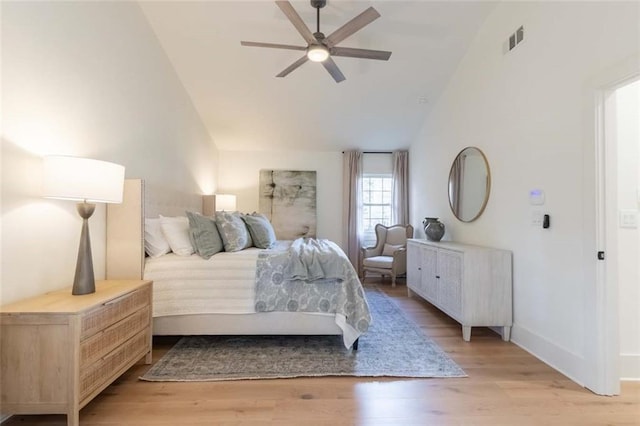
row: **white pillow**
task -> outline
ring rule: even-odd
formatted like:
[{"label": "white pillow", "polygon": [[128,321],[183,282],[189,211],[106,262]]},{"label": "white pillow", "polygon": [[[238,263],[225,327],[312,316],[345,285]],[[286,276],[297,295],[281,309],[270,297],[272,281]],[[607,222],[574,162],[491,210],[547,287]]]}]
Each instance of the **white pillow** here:
[{"label": "white pillow", "polygon": [[396,245],[386,244],[385,242],[383,249],[382,256],[393,256],[395,251],[399,249],[404,247],[404,245]]},{"label": "white pillow", "polygon": [[165,238],[161,228],[160,219],[158,218],[145,218],[145,236],[144,240],[145,250],[148,255],[153,258],[156,258],[168,253],[171,251],[169,244]]},{"label": "white pillow", "polygon": [[182,256],[189,256],[195,252],[189,236],[189,224],[187,216],[173,217],[168,217],[160,216],[161,229],[172,251],[176,254]]}]

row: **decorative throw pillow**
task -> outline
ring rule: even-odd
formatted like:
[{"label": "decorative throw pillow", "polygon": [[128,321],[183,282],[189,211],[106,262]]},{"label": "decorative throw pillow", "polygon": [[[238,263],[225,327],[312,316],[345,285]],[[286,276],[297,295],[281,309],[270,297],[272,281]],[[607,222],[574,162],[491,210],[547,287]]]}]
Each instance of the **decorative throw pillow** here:
[{"label": "decorative throw pillow", "polygon": [[219,211],[215,213],[216,223],[222,239],[225,251],[232,252],[239,251],[252,246],[253,243],[245,222],[243,221],[239,212],[233,212]]},{"label": "decorative throw pillow", "polygon": [[172,217],[168,217],[160,216],[160,220],[162,231],[171,248],[174,253],[181,256],[189,256],[195,252],[189,236],[189,223],[186,216]]},{"label": "decorative throw pillow", "polygon": [[145,218],[145,236],[144,240],[145,250],[148,255],[153,258],[156,258],[168,253],[171,251],[169,244],[163,235],[159,218]]},{"label": "decorative throw pillow", "polygon": [[256,247],[266,249],[270,248],[275,244],[276,240],[275,232],[270,222],[264,215],[258,213],[254,213],[250,215],[242,215],[242,218],[246,224],[252,239],[253,243]]},{"label": "decorative throw pillow", "polygon": [[392,257],[395,251],[399,249],[404,247],[404,245],[396,245],[386,244],[385,242],[383,249],[382,256],[390,256]]},{"label": "decorative throw pillow", "polygon": [[189,224],[189,234],[197,254],[203,258],[208,259],[215,254],[223,250],[223,243],[214,219],[210,217],[206,217],[198,213],[186,211]]}]

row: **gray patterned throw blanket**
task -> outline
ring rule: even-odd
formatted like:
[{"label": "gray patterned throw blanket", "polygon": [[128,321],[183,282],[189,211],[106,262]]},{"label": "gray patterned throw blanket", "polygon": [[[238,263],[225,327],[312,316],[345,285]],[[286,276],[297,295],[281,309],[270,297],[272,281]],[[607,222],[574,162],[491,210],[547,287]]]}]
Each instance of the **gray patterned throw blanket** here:
[{"label": "gray patterned throw blanket", "polygon": [[359,336],[367,331],[371,318],[363,289],[356,272],[343,251],[334,242],[322,239],[300,238],[294,241],[279,241],[273,249],[262,251],[258,256],[256,276],[256,297],[255,308],[256,312],[281,311],[335,313],[336,323],[343,331],[343,340],[346,347],[350,347]]}]

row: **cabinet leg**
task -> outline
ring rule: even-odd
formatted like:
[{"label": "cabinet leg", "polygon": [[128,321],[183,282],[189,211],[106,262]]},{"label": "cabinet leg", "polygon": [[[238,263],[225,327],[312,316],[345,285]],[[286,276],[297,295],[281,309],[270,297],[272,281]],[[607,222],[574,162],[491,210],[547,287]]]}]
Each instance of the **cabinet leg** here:
[{"label": "cabinet leg", "polygon": [[511,340],[510,339],[511,326],[504,326],[503,329],[502,336],[502,340],[507,342]]},{"label": "cabinet leg", "polygon": [[150,365],[152,362],[152,352],[150,351],[145,355],[145,359],[144,363],[147,365]]},{"label": "cabinet leg", "polygon": [[74,410],[72,411],[68,411],[67,414],[67,426],[79,426],[79,412],[78,410]]},{"label": "cabinet leg", "polygon": [[463,325],[462,328],[463,340],[469,342],[471,338],[471,326],[467,326]]}]

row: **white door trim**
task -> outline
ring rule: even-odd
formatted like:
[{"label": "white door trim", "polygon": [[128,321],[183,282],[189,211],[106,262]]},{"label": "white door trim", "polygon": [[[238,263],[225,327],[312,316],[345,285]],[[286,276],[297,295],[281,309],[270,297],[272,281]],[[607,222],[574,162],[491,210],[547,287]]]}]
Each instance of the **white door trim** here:
[{"label": "white door trim", "polygon": [[637,58],[633,58],[630,63],[625,64],[609,75],[608,81],[602,84],[596,89],[595,110],[595,166],[596,170],[595,213],[595,238],[597,251],[604,251],[606,259],[597,261],[595,271],[595,287],[593,297],[587,297],[587,315],[593,314],[595,329],[586,331],[587,344],[591,349],[586,358],[586,386],[596,393],[604,395],[620,394],[619,354],[619,322],[617,268],[617,233],[612,231],[616,228],[617,194],[617,169],[615,123],[615,90],[639,78],[640,74]]},{"label": "white door trim", "polygon": [[607,231],[609,214],[607,205],[615,195],[611,193],[611,183],[608,177],[614,170],[612,170],[611,147],[606,144],[615,143],[615,136],[609,126],[615,116],[611,108],[615,103],[615,88],[607,88],[598,90],[596,97],[596,242],[597,250],[605,253],[605,259],[597,261],[596,267],[595,324],[593,348],[595,357],[593,366],[594,378],[592,385],[588,385],[594,392],[605,395],[620,394],[617,356],[619,352],[617,294],[618,296],[617,282],[611,275],[616,273],[617,255],[616,246],[611,239],[616,237]]}]

